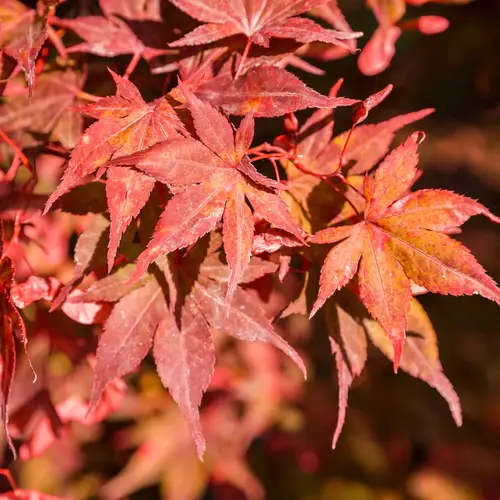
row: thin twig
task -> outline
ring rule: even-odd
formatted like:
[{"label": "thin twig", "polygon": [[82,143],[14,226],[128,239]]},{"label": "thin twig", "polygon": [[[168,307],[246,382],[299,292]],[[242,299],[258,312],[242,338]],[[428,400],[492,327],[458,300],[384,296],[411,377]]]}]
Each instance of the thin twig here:
[{"label": "thin twig", "polygon": [[130,62],[125,71],[124,77],[125,79],[129,79],[130,75],[132,74],[141,58],[141,53],[137,52],[135,52]]},{"label": "thin twig", "polygon": [[51,26],[47,26],[47,31],[48,37],[54,47],[58,53],[60,57],[64,60],[68,60],[68,55],[65,47],[59,35],[59,32],[56,32]]},{"label": "thin twig", "polygon": [[4,141],[5,143],[9,145],[14,152],[19,158],[21,162],[29,171],[34,176],[34,169],[31,165],[27,157],[17,145],[6,133],[1,127],[0,129],[0,139]]},{"label": "thin twig", "polygon": [[234,78],[236,81],[240,75],[242,71],[247,58],[252,44],[251,38],[248,38],[238,67]]}]

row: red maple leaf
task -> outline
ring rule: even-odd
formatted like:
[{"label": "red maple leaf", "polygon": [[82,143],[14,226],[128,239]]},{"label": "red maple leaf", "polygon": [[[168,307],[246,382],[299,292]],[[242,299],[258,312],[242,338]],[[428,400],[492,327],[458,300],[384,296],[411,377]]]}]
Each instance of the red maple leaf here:
[{"label": "red maple leaf", "polygon": [[288,38],[304,43],[319,41],[351,48],[342,41],[361,36],[361,33],[345,32],[326,29],[311,20],[297,16],[315,7],[325,4],[329,0],[295,0],[291,2],[286,0],[274,0],[270,3],[266,0],[253,0],[249,2],[243,2],[239,0],[171,0],[175,5],[195,19],[205,23],[180,39],[170,45],[174,47],[205,44],[238,34],[246,36],[248,40],[247,51],[251,42],[263,46],[268,47],[270,38]]},{"label": "red maple leaf", "polygon": [[[271,343],[291,357],[305,374],[305,368],[297,353],[276,333],[257,300],[239,287],[235,290],[233,303],[227,307],[225,298],[230,272],[221,259],[219,238],[213,238],[208,253],[203,244],[196,246],[182,258],[175,257],[170,264],[164,257],[159,263],[163,273],[154,272],[145,276],[141,283],[130,284],[129,277],[135,270],[135,265],[126,266],[114,274],[94,283],[83,296],[75,297],[76,301],[111,301],[116,303],[104,326],[104,330],[99,342],[92,395],[90,404],[91,408],[96,406],[108,382],[133,370],[152,348],[160,378],[177,403],[188,422],[201,459],[205,446],[198,408],[213,374],[215,355],[211,329],[216,329],[241,340],[258,340]],[[248,283],[276,269],[275,265],[255,257],[239,281]],[[186,290],[189,281],[193,286]]]},{"label": "red maple leaf", "polygon": [[417,147],[421,139],[419,133],[415,133],[404,143],[387,156],[373,176],[366,176],[364,184],[364,193],[366,204],[363,220],[353,224],[328,228],[320,231],[309,239],[315,243],[337,243],[327,256],[321,272],[319,296],[312,309],[311,317],[333,293],[347,284],[358,270],[360,298],[370,313],[387,333],[394,345],[394,367],[398,367],[404,342],[409,309],[412,296],[410,279],[432,292],[456,295],[479,294],[500,304],[500,291],[470,253],[462,245],[445,234],[456,229],[473,215],[483,214],[496,222],[500,221],[483,206],[475,201],[448,191],[436,190],[423,190],[407,195],[408,190],[416,178],[418,157]]},{"label": "red maple leaf", "polygon": [[147,249],[141,255],[138,261],[136,277],[140,277],[151,263],[161,255],[192,244],[209,231],[223,218],[224,245],[229,266],[232,272],[226,299],[229,303],[239,281],[243,275],[250,259],[254,229],[252,212],[246,202],[247,198],[256,213],[277,227],[286,230],[302,241],[302,232],[292,219],[286,205],[273,190],[283,186],[260,174],[251,163],[246,153],[253,139],[254,123],[252,114],[245,116],[235,134],[229,121],[215,109],[199,100],[194,94],[183,88],[193,120],[198,140],[192,137],[185,137],[161,143],[145,151],[123,158],[114,160],[109,164],[130,165],[165,184],[184,187],[168,203]]}]

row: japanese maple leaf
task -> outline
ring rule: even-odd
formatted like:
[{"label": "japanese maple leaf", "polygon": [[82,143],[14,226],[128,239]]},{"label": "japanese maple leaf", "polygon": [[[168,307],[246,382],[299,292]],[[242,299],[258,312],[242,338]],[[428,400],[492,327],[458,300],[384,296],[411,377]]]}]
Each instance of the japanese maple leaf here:
[{"label": "japanese maple leaf", "polygon": [[302,231],[294,222],[284,202],[273,190],[281,185],[258,173],[247,157],[246,152],[252,142],[254,131],[254,121],[251,114],[245,116],[235,134],[229,121],[215,109],[200,100],[184,87],[184,93],[193,118],[196,133],[201,140],[189,137],[163,142],[143,152],[112,161],[111,164],[130,165],[163,183],[187,187],[169,201],[156,227],[155,232],[147,248],[141,255],[138,261],[136,277],[141,276],[147,269],[148,265],[162,255],[190,245],[212,229],[223,218],[224,246],[228,263],[232,273],[226,298],[229,303],[239,281],[244,273],[250,259],[254,228],[252,212],[246,202],[247,198],[255,212],[274,225],[291,233],[303,242]]},{"label": "japanese maple leaf", "polygon": [[[350,106],[359,102],[358,100],[334,96],[324,96],[313,90],[306,85],[297,77],[284,69],[269,64],[263,65],[260,58],[252,58],[248,63],[247,71],[240,78],[234,79],[234,70],[232,58],[225,62],[220,69],[216,70],[214,61],[224,53],[226,48],[209,50],[206,59],[196,58],[187,58],[180,63],[180,72],[184,84],[202,100],[222,109],[229,114],[238,115],[245,115],[252,111],[255,116],[269,117],[280,116],[301,109],[312,107],[321,108],[334,108],[342,106]],[[176,87],[170,93],[176,100],[183,101],[184,97],[180,88]],[[234,62],[238,63],[242,58],[236,57]]]},{"label": "japanese maple leaf", "polygon": [[325,4],[329,0],[295,0],[291,1],[283,0],[253,0],[248,2],[240,0],[171,0],[176,6],[194,18],[206,24],[202,25],[170,45],[174,47],[207,44],[233,35],[242,34],[248,38],[247,51],[252,42],[268,48],[270,38],[284,38],[293,39],[303,43],[318,41],[349,47],[343,41],[361,36],[361,33],[345,32],[326,29],[311,20],[297,16],[315,7]]},{"label": "japanese maple leaf", "polygon": [[[205,441],[200,423],[199,406],[212,377],[215,360],[215,350],[212,338],[212,327],[239,339],[246,340],[258,340],[271,343],[291,357],[304,372],[304,366],[298,355],[274,330],[259,304],[251,295],[239,288],[235,289],[234,302],[227,309],[225,298],[230,272],[222,260],[218,249],[212,245],[212,249],[200,259],[196,245],[185,258],[173,259],[175,266],[162,259],[160,264],[169,287],[161,285],[156,273],[147,274],[140,283],[131,284],[129,279],[136,265],[129,265],[93,284],[84,295],[75,298],[76,301],[110,301],[116,303],[104,326],[104,330],[99,341],[92,394],[90,406],[94,408],[108,382],[133,370],[141,361],[152,347],[158,373],[164,385],[169,391],[187,420],[201,459],[205,448]],[[276,266],[254,256],[240,282],[247,283],[275,270]],[[197,278],[191,289],[177,302],[175,288],[177,283],[172,278],[171,266],[178,277],[178,288],[185,287],[193,273]],[[171,311],[178,310],[176,304],[180,305],[180,315]]]},{"label": "japanese maple leaf", "polygon": [[0,48],[2,47],[9,56],[13,57],[24,71],[28,85],[30,96],[34,85],[35,73],[35,61],[47,37],[47,19],[49,12],[49,8],[40,3],[38,11],[28,9],[20,2],[16,0],[2,0],[0,7]]},{"label": "japanese maple leaf", "polygon": [[311,312],[311,317],[334,292],[348,283],[359,268],[358,276],[360,298],[372,316],[376,319],[392,341],[394,349],[394,366],[398,367],[404,342],[409,308],[412,296],[410,280],[432,292],[456,295],[479,294],[500,304],[500,291],[467,249],[444,233],[455,230],[473,215],[482,214],[496,222],[500,221],[483,206],[475,201],[448,191],[434,190],[422,190],[406,195],[417,174],[419,133],[414,133],[405,142],[387,156],[373,176],[366,176],[363,187],[366,204],[363,219],[355,224],[328,228],[317,233],[309,240],[316,243],[337,243],[326,257],[321,273],[319,294]]},{"label": "japanese maple leaf", "polygon": [[[359,179],[351,175],[362,173],[372,167],[387,151],[394,137],[396,130],[431,113],[433,109],[425,109],[418,112],[402,115],[375,125],[357,125],[366,119],[370,111],[384,99],[393,90],[391,85],[354,105],[352,129],[333,138],[333,113],[327,109],[316,110],[299,130],[290,143],[290,139],[285,136],[278,137],[275,143],[292,152],[295,160],[281,161],[288,178],[288,189],[284,195],[296,220],[300,220],[305,227],[316,227],[329,221],[333,215],[331,210],[337,210],[337,217],[347,218],[352,204],[358,205],[363,202],[357,190]],[[341,192],[350,201],[339,208],[336,198],[331,197],[331,188]],[[334,101],[342,83],[341,79],[330,89],[329,98]],[[344,180],[342,169],[343,165],[349,177]],[[328,182],[329,187],[325,186],[322,181]],[[356,160],[356,165],[352,166],[352,160]]]},{"label": "japanese maple leaf", "polygon": [[[81,137],[73,152],[60,184],[48,200],[45,211],[63,194],[73,187],[86,176],[94,172],[112,158],[129,154],[146,148],[166,139],[178,136],[183,129],[183,125],[170,105],[162,98],[151,103],[146,103],[133,83],[111,72],[117,86],[116,96],[105,97],[81,109],[86,114],[99,120],[90,126]],[[107,266],[112,267],[121,236],[130,223],[137,215],[146,202],[154,186],[154,182],[152,178],[130,169],[109,170],[106,187],[109,210],[111,215],[110,242]]]}]

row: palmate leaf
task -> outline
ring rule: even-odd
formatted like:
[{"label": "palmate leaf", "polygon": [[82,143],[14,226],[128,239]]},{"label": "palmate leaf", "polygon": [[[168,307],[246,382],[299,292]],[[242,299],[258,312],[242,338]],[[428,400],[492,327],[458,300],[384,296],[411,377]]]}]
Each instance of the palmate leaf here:
[{"label": "palmate leaf", "polygon": [[155,232],[146,250],[139,258],[135,278],[140,277],[159,256],[190,245],[215,227],[223,216],[223,240],[231,275],[227,295],[228,304],[236,287],[244,273],[250,258],[254,227],[254,223],[250,209],[246,204],[245,197],[249,201],[255,212],[274,225],[289,232],[302,242],[302,231],[293,221],[284,202],[274,191],[280,184],[258,173],[245,154],[253,138],[253,118],[251,114],[244,119],[235,135],[228,120],[210,105],[199,100],[194,94],[183,88],[193,120],[195,130],[201,141],[190,137],[161,143],[143,152],[111,161],[110,165],[130,165],[161,182],[186,188],[171,198],[156,227]]},{"label": "palmate leaf", "polygon": [[[364,189],[366,204],[363,220],[354,224],[327,228],[315,234],[309,241],[317,243],[337,243],[329,253],[322,268],[319,294],[311,312],[311,317],[335,291],[347,284],[358,270],[360,298],[372,316],[376,319],[392,341],[394,349],[394,368],[398,368],[404,343],[408,314],[412,296],[410,279],[427,290],[444,294],[463,295],[479,294],[500,304],[500,291],[466,248],[443,233],[454,230],[472,216],[482,214],[499,223],[499,219],[477,202],[445,191],[420,191],[406,195],[416,177],[418,157],[417,147],[421,139],[420,133],[415,133],[387,156],[373,176],[365,178]],[[408,219],[404,209],[408,205]]]},{"label": "palmate leaf", "polygon": [[[334,224],[350,218],[354,215],[352,204],[360,211],[364,206],[364,199],[359,193],[363,180],[359,175],[374,167],[388,151],[397,130],[430,114],[433,110],[427,109],[398,116],[377,124],[355,125],[365,120],[370,110],[386,97],[393,87],[389,86],[355,105],[353,129],[333,137],[333,115],[330,109],[322,109],[316,110],[299,129],[291,152],[295,157],[294,161],[283,160],[282,165],[286,172],[288,180],[288,189],[282,193],[294,217],[305,228],[312,230],[322,227],[329,221]],[[329,91],[329,97],[334,99],[341,86],[341,79]],[[350,203],[332,196],[332,188],[348,199]],[[341,176],[347,176],[349,188]],[[321,180],[325,177],[328,185]]]},{"label": "palmate leaf", "polygon": [[[205,441],[200,423],[199,408],[203,394],[208,388],[214,369],[215,353],[212,337],[212,327],[241,340],[258,340],[271,343],[287,354],[305,374],[305,366],[296,352],[274,330],[257,299],[238,287],[234,290],[234,299],[230,306],[226,305],[227,286],[231,273],[220,257],[220,239],[212,238],[211,250],[200,259],[200,245],[196,245],[184,258],[175,258],[169,265],[164,258],[161,264],[168,287],[164,285],[162,276],[155,273],[146,275],[140,284],[126,283],[134,270],[135,265],[129,265],[95,283],[74,301],[111,301],[116,303],[104,326],[104,330],[99,340],[90,408],[95,408],[106,386],[113,378],[122,376],[134,370],[152,347],[158,373],[163,383],[179,406],[189,425],[200,460],[205,450]],[[254,257],[240,281],[247,283],[276,270],[276,265]],[[192,273],[197,277],[190,290],[185,289]],[[177,295],[175,286],[184,291],[178,298],[177,305],[171,302]],[[170,274],[178,276],[175,281]]]},{"label": "palmate leaf", "polygon": [[171,0],[176,6],[194,18],[206,24],[202,25],[170,45],[176,47],[206,44],[237,34],[242,34],[254,43],[267,47],[271,38],[288,38],[304,43],[319,41],[351,48],[342,41],[360,37],[361,33],[337,31],[324,28],[310,19],[295,17],[315,7],[325,4],[329,0],[297,0],[290,2],[283,0],[275,0],[271,2],[264,0],[253,0],[249,3],[238,0]]}]

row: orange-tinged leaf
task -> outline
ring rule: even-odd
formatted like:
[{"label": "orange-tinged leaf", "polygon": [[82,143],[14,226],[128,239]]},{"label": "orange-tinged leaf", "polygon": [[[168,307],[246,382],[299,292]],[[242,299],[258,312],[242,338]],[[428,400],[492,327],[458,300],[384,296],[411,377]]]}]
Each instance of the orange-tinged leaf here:
[{"label": "orange-tinged leaf", "polygon": [[117,92],[115,96],[101,99],[94,104],[86,106],[82,111],[99,119],[85,131],[72,153],[71,158],[60,184],[50,197],[45,208],[45,213],[59,197],[73,187],[84,177],[95,172],[108,161],[112,158],[129,154],[146,148],[156,143],[179,135],[184,127],[173,110],[164,99],[149,104],[144,101],[137,89],[130,81],[111,72],[117,86]]},{"label": "orange-tinged leaf", "polygon": [[361,300],[392,341],[394,350],[394,366],[397,370],[404,342],[412,291],[412,287],[421,286],[424,290],[453,295],[468,295],[479,294],[500,304],[500,290],[466,248],[440,231],[451,232],[473,215],[483,214],[498,223],[498,218],[481,205],[473,200],[445,191],[424,190],[413,193],[401,199],[411,187],[417,173],[418,147],[422,137],[420,133],[414,133],[400,146],[391,152],[372,176],[365,176],[364,192],[367,202],[363,222],[354,226],[345,225],[326,228],[308,239],[315,243],[334,243],[350,237],[335,247],[323,266],[320,292],[314,313],[334,291],[345,284],[342,261],[336,253],[350,245],[350,240],[358,227],[362,226],[364,243],[359,270],[359,293]]},{"label": "orange-tinged leaf", "polygon": [[158,372],[163,384],[167,388],[189,424],[192,437],[196,445],[199,459],[202,460],[205,449],[205,440],[200,422],[199,409],[203,395],[209,384],[213,373],[215,361],[215,351],[209,327],[201,314],[192,305],[193,310],[184,310],[181,320],[182,324],[180,330],[173,316],[167,315],[160,323],[156,331],[154,339],[153,352]]},{"label": "orange-tinged leaf", "polygon": [[269,117],[281,116],[285,114],[310,107],[327,108],[333,108],[341,106],[349,106],[359,101],[352,99],[336,97],[329,98],[320,94],[306,86],[300,79],[283,69],[268,65],[252,68],[242,76],[235,80],[230,73],[219,76],[200,86],[195,92],[199,97],[215,106],[219,106],[229,113],[236,115],[245,115],[252,111],[254,116]]},{"label": "orange-tinged leaf", "polygon": [[360,265],[359,280],[360,297],[370,313],[382,326],[393,343],[394,351],[394,370],[398,368],[405,337],[406,324],[409,307],[412,297],[410,283],[401,266],[394,256],[387,249],[390,240],[388,236],[376,228],[370,226],[366,228],[363,254]]},{"label": "orange-tinged leaf", "polygon": [[431,292],[454,295],[481,295],[500,304],[500,291],[493,280],[486,273],[482,267],[465,247],[460,243],[446,235],[438,232],[426,230],[414,230],[388,224],[382,219],[379,224],[385,231],[390,232],[388,243],[391,251],[399,261],[408,277]]},{"label": "orange-tinged leaf", "polygon": [[[382,215],[388,207],[406,193],[414,182],[417,173],[418,155],[417,149],[420,138],[420,133],[414,133],[401,145],[390,153],[384,160],[376,171],[373,178],[367,177],[365,181],[365,195],[367,203],[366,211],[366,217],[371,218],[375,218]],[[371,183],[372,188],[367,187],[367,183]]]},{"label": "orange-tinged leaf", "polygon": [[308,240],[313,243],[323,244],[328,243],[335,243],[349,237],[354,231],[359,231],[359,225],[350,226],[344,225],[346,226],[338,226],[324,229],[309,237]]},{"label": "orange-tinged leaf", "polygon": [[334,292],[347,284],[352,278],[357,270],[359,261],[363,252],[365,233],[365,228],[361,225],[357,225],[351,232],[349,238],[336,245],[328,254],[325,260],[321,271],[320,286],[318,297],[311,311],[310,318],[322,307],[325,302]]},{"label": "orange-tinged leaf", "polygon": [[500,223],[500,219],[493,214],[485,207],[473,199],[459,195],[450,191],[425,189],[417,191],[394,203],[384,215],[384,220],[392,226],[399,224],[406,226],[443,232],[461,226],[473,215],[484,215],[494,222]]}]

